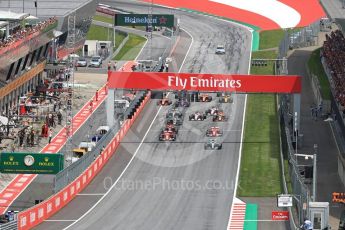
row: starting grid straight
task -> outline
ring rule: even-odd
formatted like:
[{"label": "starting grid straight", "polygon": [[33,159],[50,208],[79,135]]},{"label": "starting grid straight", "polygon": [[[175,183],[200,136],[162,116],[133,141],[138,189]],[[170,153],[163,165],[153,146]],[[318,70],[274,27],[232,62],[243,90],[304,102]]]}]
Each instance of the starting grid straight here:
[{"label": "starting grid straight", "polygon": [[107,99],[107,121],[109,126],[114,126],[114,110],[115,90],[120,90],[127,89],[162,91],[178,91],[182,90],[186,91],[217,92],[252,93],[270,93],[293,94],[293,114],[295,115],[294,130],[298,131],[300,127],[300,112],[301,100],[300,95],[302,87],[300,76],[292,75],[235,75],[213,74],[177,73],[155,72],[116,72],[108,71],[108,79],[109,95]]}]

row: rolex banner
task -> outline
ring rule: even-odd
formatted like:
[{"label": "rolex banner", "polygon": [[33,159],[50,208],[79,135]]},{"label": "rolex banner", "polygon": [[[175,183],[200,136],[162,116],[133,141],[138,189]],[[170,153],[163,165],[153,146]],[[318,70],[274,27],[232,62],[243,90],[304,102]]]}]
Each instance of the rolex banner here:
[{"label": "rolex banner", "polygon": [[11,153],[0,153],[0,173],[27,174],[56,174],[64,168],[64,158],[63,154],[58,153],[54,154],[48,153],[18,153],[15,152]]},{"label": "rolex banner", "polygon": [[160,90],[180,90],[195,91],[218,92],[256,93],[301,93],[301,76],[290,76],[258,75],[235,75],[213,74],[178,73],[146,72],[109,72],[108,83],[108,88],[129,89]]},{"label": "rolex banner", "polygon": [[153,13],[151,17],[147,14],[116,14],[115,17],[115,26],[147,26],[149,25],[161,27],[173,27],[174,25],[174,15],[170,15],[154,14]]}]

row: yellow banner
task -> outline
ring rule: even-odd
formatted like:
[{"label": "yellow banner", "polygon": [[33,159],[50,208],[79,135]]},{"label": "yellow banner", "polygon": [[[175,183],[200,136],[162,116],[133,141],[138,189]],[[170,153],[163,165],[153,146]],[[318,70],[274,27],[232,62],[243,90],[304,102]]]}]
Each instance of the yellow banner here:
[{"label": "yellow banner", "polygon": [[44,61],[22,75],[18,77],[13,81],[1,88],[0,89],[0,98],[2,98],[9,94],[13,91],[21,86],[25,83],[30,80],[38,74],[42,72],[43,72],[44,69],[46,64],[46,61]]}]

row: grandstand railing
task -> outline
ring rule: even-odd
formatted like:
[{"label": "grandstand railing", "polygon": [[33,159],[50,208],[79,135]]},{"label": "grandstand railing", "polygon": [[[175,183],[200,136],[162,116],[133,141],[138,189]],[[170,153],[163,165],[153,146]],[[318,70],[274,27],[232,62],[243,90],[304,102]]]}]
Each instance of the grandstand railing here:
[{"label": "grandstand railing", "polygon": [[52,24],[51,24],[39,31],[37,31],[29,35],[28,35],[24,38],[14,42],[13,43],[8,45],[9,46],[1,47],[0,48],[0,55],[3,55],[12,50],[16,49],[24,44],[29,42],[33,39],[40,35],[50,31],[56,28],[58,24],[58,22],[56,21]]}]

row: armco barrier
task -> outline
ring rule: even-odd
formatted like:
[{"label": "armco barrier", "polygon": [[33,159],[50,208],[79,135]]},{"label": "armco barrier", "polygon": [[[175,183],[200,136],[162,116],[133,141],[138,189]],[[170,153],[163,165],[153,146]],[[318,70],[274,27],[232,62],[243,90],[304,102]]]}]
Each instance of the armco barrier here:
[{"label": "armco barrier", "polygon": [[122,127],[112,140],[106,147],[102,153],[96,159],[83,173],[67,186],[59,192],[40,204],[36,205],[31,208],[19,213],[18,218],[18,230],[24,230],[31,229],[50,217],[61,209],[66,205],[80,192],[84,189],[101,170],[108,161],[110,157],[114,154],[116,149],[120,143],[122,139],[126,134],[148,101],[150,97],[150,91],[146,96],[144,100],[138,109],[134,114],[133,118],[125,121]]}]

